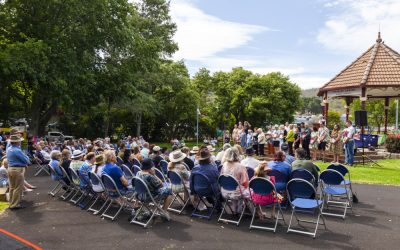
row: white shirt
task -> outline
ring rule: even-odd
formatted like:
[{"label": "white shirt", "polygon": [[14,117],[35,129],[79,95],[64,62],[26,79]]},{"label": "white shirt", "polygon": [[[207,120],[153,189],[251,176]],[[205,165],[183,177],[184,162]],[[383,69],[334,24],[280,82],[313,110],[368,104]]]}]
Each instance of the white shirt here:
[{"label": "white shirt", "polygon": [[224,157],[225,151],[222,151],[218,152],[218,153],[216,157],[216,160],[222,161],[223,157]]},{"label": "white shirt", "polygon": [[49,153],[47,151],[43,150],[40,151],[43,156],[45,160],[50,160],[50,158],[51,158]]},{"label": "white shirt", "polygon": [[249,167],[253,169],[255,169],[260,163],[260,161],[251,156],[246,157],[243,161],[242,159],[241,164],[245,166],[245,167]]}]

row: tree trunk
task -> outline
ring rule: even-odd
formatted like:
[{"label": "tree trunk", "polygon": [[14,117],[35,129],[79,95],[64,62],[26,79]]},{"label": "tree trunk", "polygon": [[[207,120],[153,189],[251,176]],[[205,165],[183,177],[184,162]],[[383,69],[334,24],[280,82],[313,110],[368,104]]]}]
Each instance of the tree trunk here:
[{"label": "tree trunk", "polygon": [[137,122],[136,131],[136,136],[139,137],[141,133],[141,125],[142,117],[142,113],[141,113],[137,114],[136,124]]},{"label": "tree trunk", "polygon": [[105,119],[105,129],[104,133],[105,137],[108,137],[110,124],[111,112],[111,102],[110,97],[108,97],[107,102],[106,121]]}]

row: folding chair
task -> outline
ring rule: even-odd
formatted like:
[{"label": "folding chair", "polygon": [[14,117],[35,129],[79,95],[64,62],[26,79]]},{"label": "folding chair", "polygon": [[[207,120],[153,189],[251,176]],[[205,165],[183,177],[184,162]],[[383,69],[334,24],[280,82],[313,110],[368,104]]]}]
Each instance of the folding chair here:
[{"label": "folding chair", "polygon": [[[192,173],[190,177],[190,187],[191,193],[197,197],[198,201],[193,210],[191,216],[194,217],[198,217],[202,218],[211,219],[213,213],[216,208],[219,201],[219,192],[213,188],[210,183],[209,179],[204,175],[200,173]],[[205,215],[201,214],[198,209],[200,204],[206,205],[208,213]],[[206,201],[206,199],[211,200],[212,205],[211,210]]]},{"label": "folding chair", "polygon": [[141,167],[141,163],[138,159],[134,158],[133,161],[133,165],[135,165],[139,167],[140,168]]},{"label": "folding chair", "polygon": [[[76,171],[80,179],[80,183],[85,182],[88,184],[84,187],[80,187],[82,194],[82,196],[80,200],[82,202],[78,205],[83,209],[85,209],[96,196],[96,192],[95,194],[92,190],[91,183],[89,177],[90,176],[84,176],[80,171]],[[86,198],[89,198],[89,200],[85,203]]]},{"label": "folding chair", "polygon": [[[274,206],[278,208],[278,212],[275,218],[275,223],[274,227],[270,227],[260,226],[254,224],[254,220],[256,215],[257,206],[262,206],[254,202],[253,198],[255,194],[260,195],[269,195],[271,194],[275,196],[277,192],[275,185],[271,181],[266,178],[260,177],[256,177],[251,180],[249,184],[250,194],[253,202],[253,206],[252,219],[249,228],[250,229],[254,228],[273,231],[275,234],[279,219],[280,220],[283,220],[284,224],[286,224],[283,214],[281,206],[277,199],[273,203],[266,205],[261,205],[264,207],[271,207],[272,210]],[[281,213],[282,217],[279,217]]]},{"label": "folding chair", "polygon": [[[326,223],[322,213],[323,205],[323,200],[316,199],[316,191],[313,185],[309,182],[303,179],[298,178],[294,178],[288,182],[287,187],[288,198],[292,208],[291,216],[287,232],[292,232],[304,234],[313,236],[314,239],[317,233],[318,225],[320,225],[320,217],[323,221],[322,226],[323,224],[326,230]],[[315,224],[314,232],[303,231],[298,229],[293,229],[291,228],[293,216],[295,217],[300,226],[300,222]],[[317,214],[317,221],[299,219],[297,213]]]},{"label": "folding chair", "polygon": [[246,168],[249,179],[252,179],[254,175],[255,172],[253,168],[247,167]]},{"label": "folding chair", "polygon": [[187,169],[185,170],[190,171],[190,169],[188,165],[184,162],[182,162],[182,165]]},{"label": "folding chair", "polygon": [[161,160],[160,163],[160,167],[164,175],[166,175],[168,171],[168,162],[164,160]]},{"label": "folding chair", "polygon": [[62,172],[61,175],[57,173],[57,171],[49,164],[48,166],[50,171],[50,175],[52,180],[57,182],[57,184],[52,190],[48,192],[48,194],[54,197],[62,188],[63,187],[61,182],[59,181],[62,177]]},{"label": "folding chair", "polygon": [[72,181],[71,184],[76,192],[71,198],[70,201],[71,202],[75,204],[77,204],[84,195],[80,187],[80,179],[77,173],[73,168],[69,168],[70,173]]},{"label": "folding chair", "polygon": [[[345,179],[343,184],[349,186],[350,190],[350,196],[352,202],[354,197],[353,192],[351,178],[350,173],[348,169],[348,168],[341,164],[335,165],[337,164],[332,164],[328,166],[327,169],[332,169],[337,171],[342,174]],[[347,178],[344,177],[348,176],[347,177]]]},{"label": "folding chair", "polygon": [[[273,170],[267,174],[269,175],[267,176],[274,176],[275,178],[275,185],[274,185],[277,191],[278,192],[282,194],[286,197],[286,186],[288,181],[288,177],[281,172],[277,170]],[[281,204],[284,209],[286,209],[288,204],[286,199],[284,202],[284,204]]]},{"label": "folding chair", "polygon": [[33,154],[33,161],[36,166],[37,171],[35,172],[34,176],[37,176],[43,171],[49,175],[51,175],[48,169],[46,168],[48,168],[48,164],[42,164],[39,159],[34,155],[36,154]]},{"label": "folding chair", "polygon": [[155,173],[155,175],[164,183],[168,182],[168,180],[166,179],[164,174],[159,169],[155,168],[154,167]]},{"label": "folding chair", "polygon": [[134,174],[129,168],[129,167],[124,164],[123,165],[122,163],[121,168],[125,176],[128,181],[129,184],[131,184],[132,180],[133,179],[135,175]]},{"label": "folding chair", "polygon": [[[219,176],[218,182],[221,188],[227,191],[231,191],[234,192],[238,190],[239,188],[240,196],[233,198],[225,198],[224,196],[224,201],[222,210],[220,215],[218,219],[218,222],[222,221],[224,222],[236,224],[238,227],[240,223],[245,211],[248,207],[246,201],[247,203],[247,200],[243,195],[241,188],[236,178],[231,175],[223,175]],[[239,203],[242,207],[242,211],[239,216],[238,220],[228,219],[223,218],[224,213],[228,213],[227,207],[233,215],[235,213],[234,212],[231,206],[234,201]]]},{"label": "folding chair", "polygon": [[345,179],[341,173],[335,170],[331,169],[327,169],[320,174],[321,185],[321,189],[325,204],[326,204],[326,208],[333,207],[343,208],[344,210],[343,214],[323,212],[325,211],[322,208],[322,212],[324,215],[340,217],[345,220],[346,213],[348,208],[352,209],[350,197],[348,187],[345,183]]},{"label": "folding chair", "polygon": [[[95,205],[105,192],[105,189],[103,184],[100,178],[97,174],[90,172],[89,173],[89,178],[94,195],[95,193],[96,198],[92,204],[89,207],[87,211],[92,212],[96,215],[100,213],[108,203],[110,201],[108,197],[106,199],[103,204],[99,209],[95,209],[94,207]],[[95,187],[100,187],[100,189],[96,189]]]},{"label": "folding chair", "polygon": [[[187,197],[186,201],[184,200],[184,196],[183,198],[179,192],[175,193],[174,191],[173,196],[173,198],[167,209],[169,211],[178,212],[176,213],[181,214],[186,207],[190,201],[190,197]],[[184,183],[180,175],[180,174],[175,171],[168,171],[167,175],[170,181],[171,185],[182,185],[183,187],[183,191],[184,195],[189,193],[189,192]],[[180,209],[177,209],[172,207],[175,201],[177,201],[182,205]]]},{"label": "folding chair", "polygon": [[132,170],[132,171],[135,177],[136,175],[137,177],[137,173],[141,171],[141,170],[140,166],[136,165],[133,165]]},{"label": "folding chair", "polygon": [[125,163],[124,162],[121,157],[117,156],[116,159],[117,157],[117,163],[115,163],[119,166],[121,166]]},{"label": "folding chair", "polygon": [[[133,181],[134,183],[136,195],[141,204],[140,208],[137,210],[135,215],[130,222],[131,223],[137,224],[147,228],[150,223],[153,219],[155,215],[162,216],[169,221],[170,219],[169,214],[161,208],[161,199],[157,199],[152,195],[147,186],[145,182],[139,177],[134,177]],[[141,222],[138,218],[140,214],[143,210],[150,212],[150,216],[145,222]],[[140,197],[146,197],[149,199],[143,199]]]},{"label": "folding chair", "polygon": [[[61,167],[60,169],[61,169],[62,174],[63,178],[59,180],[65,188],[65,190],[64,194],[60,196],[63,200],[66,200],[71,197],[74,196],[77,191],[75,189],[71,179],[68,174],[65,170],[65,169]],[[68,184],[67,182],[68,180]]]},{"label": "folding chair", "polygon": [[289,179],[293,179],[297,178],[298,179],[302,179],[307,181],[311,183],[312,183],[315,187],[317,183],[313,174],[309,171],[305,169],[296,169],[291,172],[290,177]]},{"label": "folding chair", "polygon": [[[118,189],[114,181],[109,175],[105,174],[103,174],[101,178],[102,181],[106,192],[109,199],[109,203],[105,210],[104,211],[101,216],[103,218],[108,218],[112,220],[112,221],[115,220],[122,210],[123,208],[127,206],[126,199],[122,195]],[[121,202],[115,202],[117,204],[118,210],[113,214],[107,214],[112,205],[117,199]]]}]

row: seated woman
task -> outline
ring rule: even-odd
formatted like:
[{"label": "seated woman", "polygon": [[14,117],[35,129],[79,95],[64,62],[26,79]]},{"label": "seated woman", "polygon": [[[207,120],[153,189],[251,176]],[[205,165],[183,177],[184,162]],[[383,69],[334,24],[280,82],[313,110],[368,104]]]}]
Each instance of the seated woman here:
[{"label": "seated woman", "polygon": [[79,169],[79,170],[81,177],[80,186],[81,188],[85,188],[88,187],[89,182],[89,178],[88,173],[92,171],[92,166],[94,165],[95,159],[95,153],[91,152],[92,153],[88,153],[85,158],[85,161]]},{"label": "seated woman", "polygon": [[[171,196],[172,192],[171,188],[167,184],[162,182],[155,174],[154,165],[153,161],[149,157],[143,160],[140,173],[138,171],[138,177],[142,179],[146,184],[149,190],[153,197],[160,200],[164,200],[163,209],[167,209],[168,206],[171,202],[172,198]],[[141,201],[149,201],[150,197],[145,194],[138,197]]]},{"label": "seated woman", "polygon": [[122,195],[125,195],[133,191],[133,189],[131,185],[129,185],[128,181],[125,177],[120,167],[117,166],[116,163],[117,162],[115,152],[111,150],[106,150],[104,154],[106,163],[103,169],[102,173],[105,174],[109,175],[114,181],[119,191]]},{"label": "seated woman", "polygon": [[[105,161],[105,156],[102,154],[98,154],[100,155],[96,155],[95,159],[95,163],[93,164],[96,166],[92,168],[92,173],[96,174],[97,176],[101,178],[101,175],[104,167]],[[100,183],[97,185],[93,185],[92,187],[95,192],[100,192],[104,191],[102,186]]]},{"label": "seated woman", "polygon": [[56,150],[53,150],[50,155],[51,159],[49,165],[53,168],[56,173],[56,174],[54,177],[53,175],[51,176],[53,180],[57,181],[61,179],[62,179],[63,175],[61,168],[61,161],[62,155],[60,151]]},{"label": "seated woman", "polygon": [[[186,154],[182,153],[181,150],[177,150],[170,153],[169,156],[170,163],[168,165],[168,170],[171,171],[176,171],[181,177],[185,186],[189,188],[189,179],[190,173],[183,164],[184,159],[186,158]],[[179,193],[184,191],[184,189],[183,185],[172,185],[171,187],[174,193]],[[187,195],[189,194],[184,194]]]},{"label": "seated woman", "polygon": [[283,151],[279,151],[275,153],[273,161],[268,162],[268,167],[274,170],[277,170],[283,174],[288,178],[290,176],[291,170],[291,166],[286,162],[285,161],[285,154]]},{"label": "seated woman", "polygon": [[9,186],[8,171],[8,162],[6,157],[3,157],[2,159],[2,163],[0,169],[0,187],[1,187],[5,188]]},{"label": "seated woman", "polygon": [[[233,148],[229,148],[225,151],[224,158],[224,163],[221,170],[221,175],[231,175],[237,180],[239,184],[238,188],[234,191],[228,191],[221,188],[222,196],[226,199],[230,198],[234,200],[238,198],[242,195],[246,198],[249,198],[249,192],[248,188],[249,182],[249,178],[247,172],[246,167],[240,163],[240,153],[236,147],[231,147]],[[239,206],[239,202],[233,201],[233,212],[238,213],[243,209]]]}]

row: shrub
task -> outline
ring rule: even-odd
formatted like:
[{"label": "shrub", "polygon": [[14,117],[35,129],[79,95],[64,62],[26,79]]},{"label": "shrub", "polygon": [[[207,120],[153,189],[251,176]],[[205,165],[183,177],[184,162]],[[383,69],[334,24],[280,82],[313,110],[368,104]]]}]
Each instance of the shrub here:
[{"label": "shrub", "polygon": [[393,134],[388,136],[385,142],[386,144],[386,148],[388,152],[393,153],[400,153],[400,134]]}]

